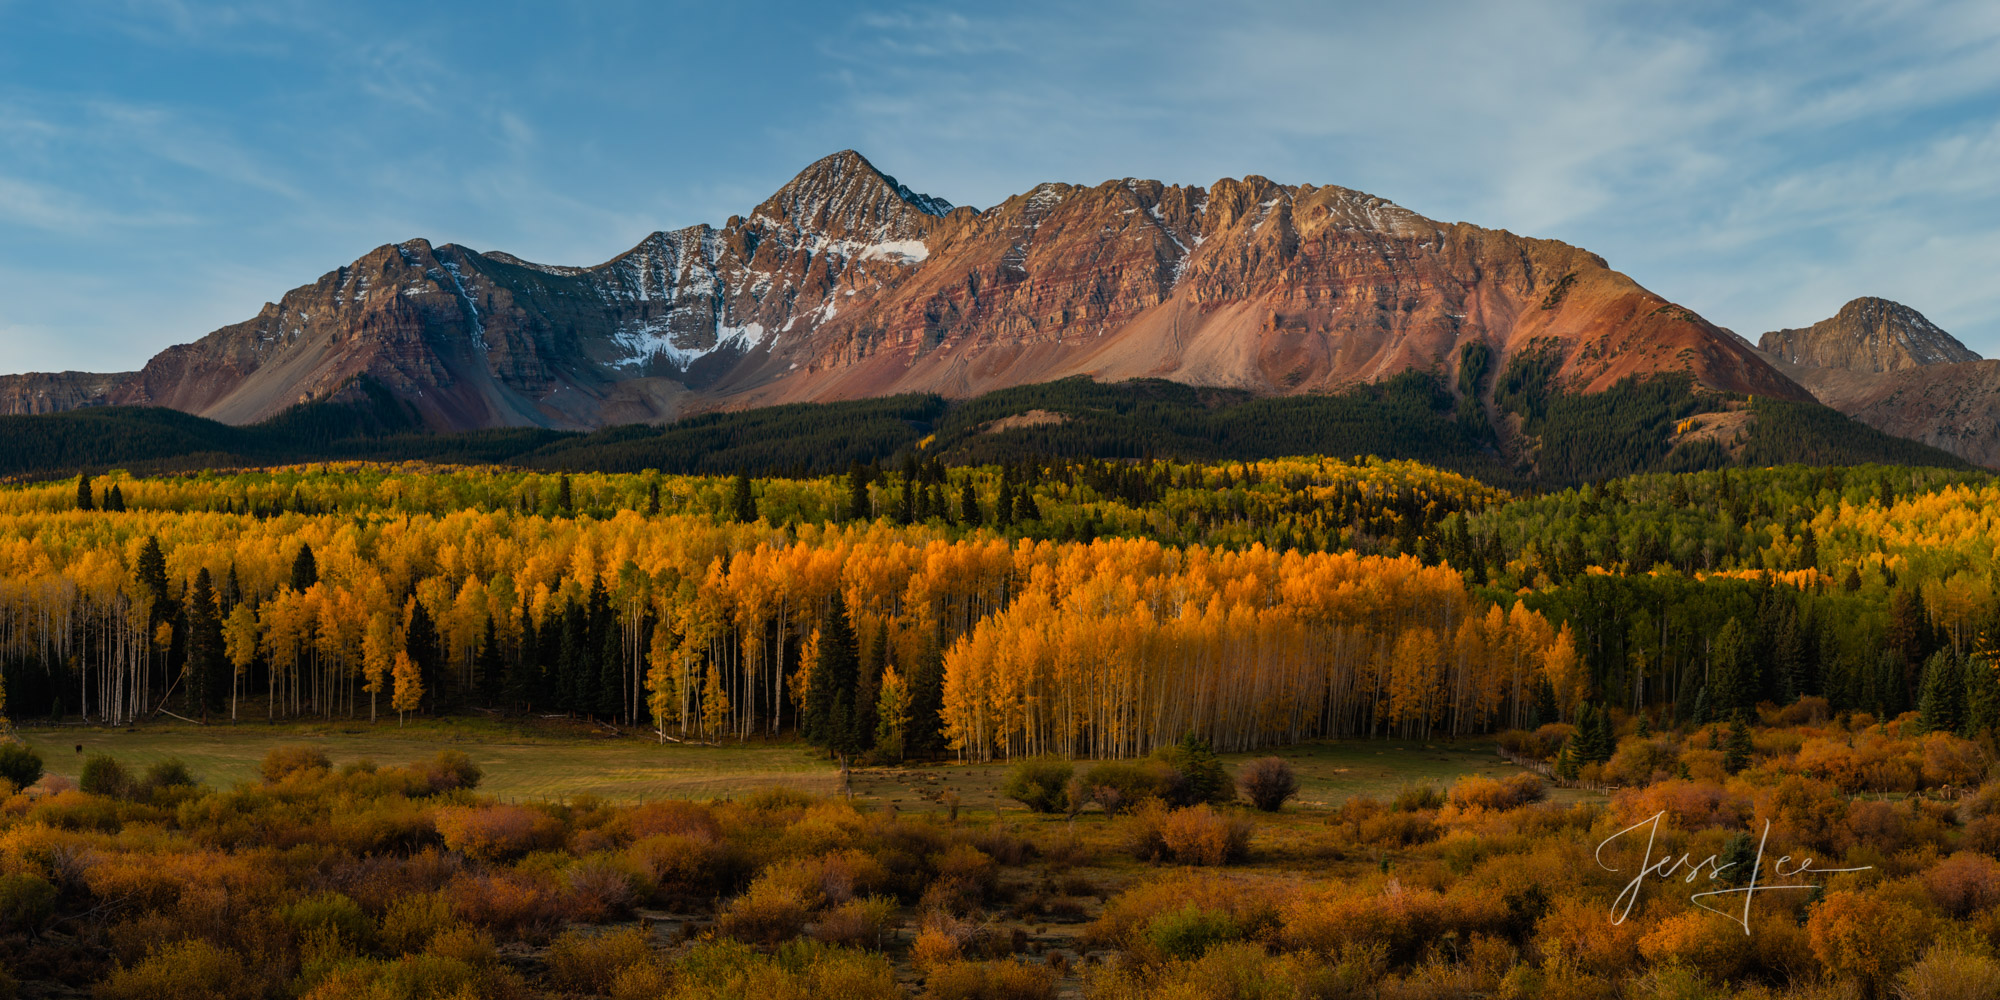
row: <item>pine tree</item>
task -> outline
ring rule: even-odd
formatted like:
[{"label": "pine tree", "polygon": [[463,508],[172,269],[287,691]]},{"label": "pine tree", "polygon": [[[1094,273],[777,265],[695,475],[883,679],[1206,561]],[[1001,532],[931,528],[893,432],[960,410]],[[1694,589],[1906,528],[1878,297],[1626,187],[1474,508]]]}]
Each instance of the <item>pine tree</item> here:
[{"label": "pine tree", "polygon": [[866,468],[857,460],[851,462],[847,476],[847,488],[846,519],[850,521],[865,521],[873,519],[872,509],[869,497],[869,478]]},{"label": "pine tree", "polygon": [[222,683],[226,677],[222,623],[210,572],[204,566],[198,572],[188,600],[188,640],[187,685],[190,704],[198,709],[199,718],[205,722],[212,706],[216,704]]},{"label": "pine tree", "polygon": [[1634,732],[1634,736],[1640,739],[1646,739],[1651,737],[1653,733],[1648,715],[1643,711],[1638,714]]},{"label": "pine tree", "polygon": [[501,702],[506,684],[505,668],[493,616],[489,615],[486,620],[481,646],[475,662],[476,676],[475,680],[482,700],[490,707]]},{"label": "pine tree", "polygon": [[860,668],[860,653],[843,595],[836,588],[829,610],[820,627],[817,662],[813,665],[808,701],[812,741],[845,760],[847,755],[857,751],[856,702]]},{"label": "pine tree", "polygon": [[746,471],[739,470],[732,481],[731,508],[732,517],[739,523],[755,523],[758,519],[758,507],[752,491],[751,481]]},{"label": "pine tree", "polygon": [[319,578],[314,553],[309,544],[302,543],[293,563],[291,574],[291,586],[294,591],[303,594],[318,582]]},{"label": "pine tree", "polygon": [[1576,781],[1581,770],[1575,744],[1577,739],[1573,736],[1564,741],[1557,754],[1554,769],[1556,776],[1563,781]]},{"label": "pine tree", "polygon": [[1752,746],[1750,732],[1743,713],[1739,711],[1733,716],[1724,750],[1723,766],[1725,771],[1730,774],[1739,773],[1747,767],[1750,761]]},{"label": "pine tree", "polygon": [[1982,657],[1968,660],[1963,666],[1965,685],[1965,716],[1963,731],[1968,737],[1977,737],[2000,728],[2000,676],[1991,662]]},{"label": "pine tree", "polygon": [[647,516],[658,516],[661,511],[661,493],[659,481],[655,480],[648,483],[648,497],[646,511]]},{"label": "pine tree", "polygon": [[78,488],[76,500],[76,509],[80,511],[91,511],[95,508],[91,485],[91,478],[87,473],[79,476]]},{"label": "pine tree", "polygon": [[1748,636],[1740,622],[1731,616],[1716,633],[1711,649],[1713,685],[1715,692],[1715,707],[1721,711],[1730,712],[1749,707],[1753,703],[1758,687],[1753,676],[1754,662]]},{"label": "pine tree", "polygon": [[974,487],[968,478],[962,485],[959,500],[959,514],[961,522],[968,527],[975,527],[981,524],[984,520]]},{"label": "pine tree", "polygon": [[909,695],[908,719],[904,733],[904,754],[911,759],[930,759],[944,750],[942,724],[944,667],[942,652],[933,636],[908,676]]},{"label": "pine tree", "polygon": [[566,604],[561,614],[558,634],[559,653],[553,678],[551,708],[567,712],[583,712],[589,703],[578,696],[595,680],[594,649],[590,641],[589,621],[586,606],[573,602]]},{"label": "pine tree", "polygon": [[118,484],[114,483],[105,494],[104,511],[113,512],[121,513],[127,510],[122,491]]},{"label": "pine tree", "polygon": [[536,676],[539,672],[539,631],[533,619],[529,600],[524,594],[520,614],[521,634],[516,655],[509,660],[505,689],[505,700],[509,708],[531,708],[536,694]]},{"label": "pine tree", "polygon": [[1938,650],[1926,660],[1919,703],[1919,726],[1924,731],[1958,732],[1965,723],[1965,680],[1956,657],[1947,648]]},{"label": "pine tree", "polygon": [[[408,600],[405,651],[417,672],[416,699],[429,699],[428,704],[434,708],[439,701],[438,682],[443,665],[443,655],[434,621],[421,602],[412,597]],[[420,710],[425,703],[421,701],[410,710]]]}]

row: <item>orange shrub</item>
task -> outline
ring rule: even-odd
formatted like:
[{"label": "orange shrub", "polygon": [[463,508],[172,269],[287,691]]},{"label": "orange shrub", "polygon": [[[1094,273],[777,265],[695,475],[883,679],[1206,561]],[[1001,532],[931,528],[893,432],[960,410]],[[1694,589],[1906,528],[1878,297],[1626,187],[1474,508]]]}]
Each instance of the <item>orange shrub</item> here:
[{"label": "orange shrub", "polygon": [[539,810],[517,805],[490,804],[478,806],[454,806],[439,808],[434,815],[434,824],[446,847],[483,860],[500,860],[518,856],[534,850],[550,849],[562,843],[564,830],[561,821]]},{"label": "orange shrub", "polygon": [[722,876],[720,851],[709,841],[683,834],[663,834],[644,837],[625,849],[624,856],[635,868],[646,875],[656,896],[703,895],[711,892],[719,886]]},{"label": "orange shrub", "polygon": [[813,909],[795,885],[760,877],[744,894],[731,901],[717,921],[717,930],[721,935],[756,944],[775,945],[796,937],[804,928],[810,918]]},{"label": "orange shrub", "polygon": [[932,965],[925,977],[925,1000],[1051,1000],[1056,996],[1054,971],[1044,965],[1029,965],[1009,960],[982,963],[949,961]]},{"label": "orange shrub", "polygon": [[1635,919],[1619,924],[1610,923],[1610,901],[1567,895],[1553,901],[1535,927],[1533,939],[1544,955],[1569,960],[1588,972],[1608,975],[1629,971],[1638,952],[1638,944],[1643,930]]},{"label": "orange shrub", "polygon": [[814,938],[827,943],[861,947],[879,948],[892,926],[897,905],[891,897],[871,896],[849,900],[823,915],[813,929]]},{"label": "orange shrub", "polygon": [[1669,740],[1662,738],[1645,739],[1629,738],[1620,743],[1611,760],[1604,765],[1603,776],[1608,781],[1631,785],[1641,785],[1671,777],[1678,762],[1678,755]]},{"label": "orange shrub", "polygon": [[1740,828],[1750,813],[1749,805],[1714,784],[1675,779],[1636,789],[1621,789],[1612,795],[1612,808],[1621,825],[1636,823],[1664,811],[1662,823],[1688,832],[1717,827]]},{"label": "orange shrub", "polygon": [[1839,852],[1845,839],[1849,803],[1846,795],[1830,784],[1798,775],[1786,775],[1776,786],[1761,790],[1757,796],[1753,828],[1761,829],[1765,820],[1771,821],[1771,841],[1773,845],[1797,846],[1821,852]]},{"label": "orange shrub", "polygon": [[295,774],[331,770],[331,760],[322,748],[309,745],[287,745],[275,748],[268,752],[261,762],[260,772],[264,782],[276,784]]},{"label": "orange shrub", "polygon": [[1831,893],[1815,907],[1807,925],[1810,947],[1820,962],[1833,976],[1858,982],[1866,989],[1883,984],[1916,958],[1919,948],[1930,939],[1930,923],[1922,912],[1910,906],[1874,895],[1843,891]]},{"label": "orange shrub", "polygon": [[1741,975],[1752,956],[1752,938],[1745,934],[1741,925],[1727,917],[1701,908],[1692,908],[1663,920],[1639,939],[1639,951],[1654,964],[1680,964],[1699,969],[1715,978],[1732,979]]},{"label": "orange shrub", "polygon": [[2000,862],[1983,855],[1960,851],[1922,873],[1924,885],[1939,906],[1954,917],[1965,917],[2000,903]]},{"label": "orange shrub", "polygon": [[1985,776],[1989,763],[1984,752],[1977,743],[1943,732],[1932,732],[1923,737],[1921,773],[1925,785],[1961,787],[1975,785]]},{"label": "orange shrub", "polygon": [[500,932],[520,933],[558,917],[556,894],[548,884],[528,874],[514,871],[497,871],[475,875],[461,875],[445,886],[444,893],[454,912],[466,922]]},{"label": "orange shrub", "polygon": [[721,829],[712,809],[704,804],[683,800],[654,800],[622,812],[607,825],[607,830],[628,841],[658,836],[681,836],[712,843],[721,838]]},{"label": "orange shrub", "polygon": [[1447,799],[1449,804],[1460,809],[1482,809],[1503,811],[1545,799],[1547,792],[1541,778],[1533,773],[1521,773],[1499,780],[1473,775],[1462,777],[1452,786]]}]

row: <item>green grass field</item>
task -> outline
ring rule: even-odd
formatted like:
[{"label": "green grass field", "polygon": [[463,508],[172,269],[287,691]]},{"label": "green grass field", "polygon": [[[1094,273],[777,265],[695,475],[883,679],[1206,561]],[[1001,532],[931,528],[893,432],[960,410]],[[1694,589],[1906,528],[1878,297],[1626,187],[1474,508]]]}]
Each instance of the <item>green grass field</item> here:
[{"label": "green grass field", "polygon": [[[257,779],[259,762],[271,748],[288,744],[319,745],[338,765],[365,758],[386,766],[427,758],[445,747],[463,750],[486,772],[481,790],[506,799],[562,799],[589,793],[616,802],[666,797],[707,798],[735,796],[763,787],[783,785],[818,794],[834,794],[842,788],[837,768],[812,748],[792,740],[709,746],[662,744],[638,732],[618,735],[571,724],[514,724],[477,719],[445,719],[410,724],[345,722],[322,724],[152,725],[127,729],[25,728],[20,734],[42,753],[49,773],[75,779],[87,754],[105,752],[136,771],[166,757],[180,757],[207,784],[223,787]],[[1428,743],[1390,740],[1318,741],[1274,751],[1293,765],[1302,783],[1296,806],[1309,810],[1336,807],[1351,795],[1389,796],[1408,783],[1430,782],[1446,786],[1463,774],[1502,776],[1521,770],[1496,754],[1490,740]],[[945,764],[855,769],[852,780],[855,796],[907,809],[937,809],[941,792],[957,791],[962,809],[977,812],[1020,810],[999,793],[1008,764]],[[1224,755],[1231,768],[1263,753]],[[1580,795],[1557,789],[1558,799]]]}]

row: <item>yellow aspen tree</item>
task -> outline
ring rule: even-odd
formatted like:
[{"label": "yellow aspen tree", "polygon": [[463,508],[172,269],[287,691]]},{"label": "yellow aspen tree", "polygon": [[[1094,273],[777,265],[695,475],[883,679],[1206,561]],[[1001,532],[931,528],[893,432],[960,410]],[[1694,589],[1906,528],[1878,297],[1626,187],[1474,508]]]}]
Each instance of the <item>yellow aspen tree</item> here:
[{"label": "yellow aspen tree", "polygon": [[647,708],[653,720],[659,740],[663,745],[667,738],[666,731],[670,715],[676,714],[680,696],[675,669],[673,631],[663,622],[655,627],[649,652],[649,666],[646,674]]},{"label": "yellow aspen tree", "polygon": [[418,666],[405,652],[399,650],[395,655],[393,665],[394,692],[392,698],[392,706],[399,714],[399,727],[403,724],[407,713],[419,708],[424,691]]},{"label": "yellow aspen tree", "polygon": [[730,701],[724,689],[720,670],[712,661],[708,667],[705,684],[702,692],[701,721],[704,739],[711,744],[719,743],[720,734],[729,723],[731,708]]},{"label": "yellow aspen tree", "polygon": [[398,638],[395,617],[385,611],[377,611],[368,619],[362,643],[362,654],[364,677],[364,691],[370,695],[370,722],[376,721],[377,698],[385,686],[385,681],[395,666],[395,656],[404,644]]},{"label": "yellow aspen tree", "polygon": [[231,700],[231,720],[237,719],[238,695],[243,681],[259,650],[260,636],[257,615],[247,604],[239,604],[234,608],[224,624],[224,637],[225,653],[233,668]]}]

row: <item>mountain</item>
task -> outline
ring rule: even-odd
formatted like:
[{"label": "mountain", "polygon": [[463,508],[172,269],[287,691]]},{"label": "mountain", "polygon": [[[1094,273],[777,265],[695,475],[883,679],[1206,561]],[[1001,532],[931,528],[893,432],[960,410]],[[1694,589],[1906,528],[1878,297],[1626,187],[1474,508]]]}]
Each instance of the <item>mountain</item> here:
[{"label": "mountain", "polygon": [[43,412],[100,402],[168,407],[234,424],[256,423],[302,403],[359,401],[363,382],[387,389],[435,431],[512,426],[576,429],[665,420],[707,410],[929,392],[952,398],[1083,374],[1101,380],[1153,378],[1274,395],[1339,391],[1415,370],[1450,371],[1468,344],[1481,344],[1502,366],[1519,357],[1553,358],[1553,378],[1566,389],[1599,392],[1632,375],[1683,374],[1709,389],[1803,401],[1812,397],[1743,341],[1646,289],[1580,248],[1460,223],[1439,223],[1379,198],[1344,188],[1278,184],[1256,175],[1200,187],[1127,179],[1087,187],[1045,183],[982,212],[917,193],[848,150],[817,161],[744,217],[651,235],[630,251],[595,267],[554,266],[417,239],[381,247],[264,307],[255,317],[163,352],[133,376],[21,376],[0,384],[5,413]]},{"label": "mountain", "polygon": [[2000,361],[1985,360],[1912,308],[1886,299],[1863,297],[1849,302],[1833,317],[1806,328],[1774,331],[1760,337],[1759,347],[1776,368],[1812,391],[1817,400],[1883,432],[1938,447],[1981,466],[2000,467]]},{"label": "mountain", "polygon": [[1792,364],[1813,368],[1882,373],[1979,360],[1979,356],[1914,309],[1886,299],[1862,296],[1845,304],[1835,316],[1803,329],[1786,329],[1763,334],[1759,349]]}]

